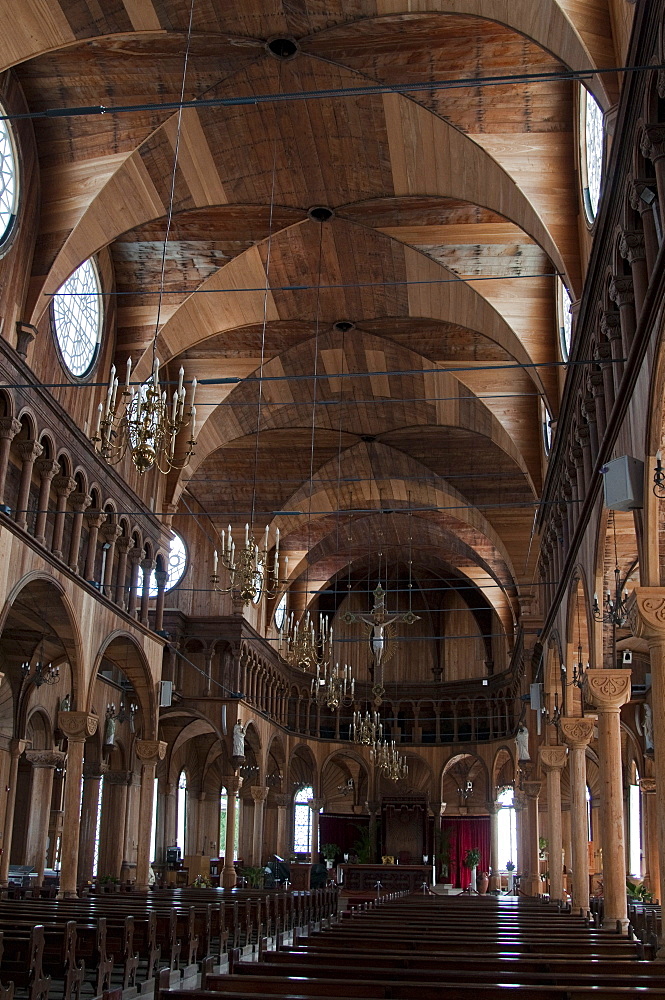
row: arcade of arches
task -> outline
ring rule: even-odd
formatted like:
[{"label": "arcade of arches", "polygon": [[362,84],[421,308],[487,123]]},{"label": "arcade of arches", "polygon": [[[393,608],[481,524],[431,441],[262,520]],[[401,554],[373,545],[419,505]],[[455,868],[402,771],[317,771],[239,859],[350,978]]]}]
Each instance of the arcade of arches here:
[{"label": "arcade of arches", "polygon": [[[388,854],[435,864],[438,881],[462,880],[458,845],[477,846],[495,889],[513,859],[525,893],[570,894],[577,909],[602,885],[608,927],[626,919],[626,873],[663,899],[665,872],[665,502],[656,495],[665,427],[665,348],[665,2],[620,0],[283,2],[210,0],[22,0],[0,0],[0,318],[0,885],[15,863],[58,872],[63,896],[106,874],[146,886],[176,844],[185,857],[225,857],[223,883],[234,884],[234,853],[249,866],[333,841],[347,854],[360,838],[373,862]],[[193,455],[178,435],[172,455],[140,474],[129,447],[112,465],[91,442],[115,364],[145,405],[155,355],[164,391],[198,380]],[[339,704],[329,704],[286,636],[309,613],[314,629],[332,628],[330,657],[353,678]],[[353,714],[374,708],[402,766],[391,776],[353,736]],[[260,548],[247,602],[227,569],[228,525],[240,553],[246,526]],[[388,625],[369,621],[380,583]]]}]

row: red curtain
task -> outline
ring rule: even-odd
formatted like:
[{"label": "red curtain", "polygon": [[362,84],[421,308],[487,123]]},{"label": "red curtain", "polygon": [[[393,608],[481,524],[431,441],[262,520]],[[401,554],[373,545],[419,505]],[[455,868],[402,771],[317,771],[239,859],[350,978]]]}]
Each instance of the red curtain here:
[{"label": "red curtain", "polygon": [[490,816],[481,817],[465,817],[447,818],[443,820],[442,827],[449,835],[450,857],[449,880],[454,886],[464,889],[469,886],[471,879],[471,870],[463,865],[464,857],[469,849],[476,848],[480,851],[480,862],[478,866],[478,873],[489,871],[490,861]]}]

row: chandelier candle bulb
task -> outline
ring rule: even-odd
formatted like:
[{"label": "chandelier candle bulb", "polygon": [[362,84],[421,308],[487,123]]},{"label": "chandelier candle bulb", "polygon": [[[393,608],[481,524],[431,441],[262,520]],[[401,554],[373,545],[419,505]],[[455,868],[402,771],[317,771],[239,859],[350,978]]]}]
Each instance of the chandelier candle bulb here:
[{"label": "chandelier candle bulb", "polygon": [[183,387],[184,372],[184,368],[181,366],[179,369],[178,380],[178,384],[177,395],[179,396]]},{"label": "chandelier candle bulb", "polygon": [[218,563],[218,554],[217,550],[214,550],[213,555],[213,575],[217,577]]},{"label": "chandelier candle bulb", "polygon": [[128,392],[130,388],[130,384],[132,365],[132,361],[131,356],[127,358],[126,367],[125,388],[125,392]]},{"label": "chandelier candle bulb", "polygon": [[94,440],[100,439],[100,431],[102,416],[103,406],[100,401],[97,408],[97,416]]},{"label": "chandelier candle bulb", "polygon": [[197,385],[197,379],[193,377],[191,388],[190,409],[194,409],[194,404]]}]

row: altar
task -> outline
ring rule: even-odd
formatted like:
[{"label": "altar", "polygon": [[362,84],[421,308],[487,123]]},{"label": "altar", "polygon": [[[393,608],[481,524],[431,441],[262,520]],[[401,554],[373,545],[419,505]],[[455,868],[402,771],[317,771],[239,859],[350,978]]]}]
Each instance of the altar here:
[{"label": "altar", "polygon": [[421,890],[423,882],[430,884],[432,871],[429,865],[412,865],[402,864],[392,865],[344,864],[340,866],[342,877],[342,889],[351,892],[364,892],[373,894],[377,892],[376,882],[381,882],[381,892],[385,893],[401,891],[412,892]]}]

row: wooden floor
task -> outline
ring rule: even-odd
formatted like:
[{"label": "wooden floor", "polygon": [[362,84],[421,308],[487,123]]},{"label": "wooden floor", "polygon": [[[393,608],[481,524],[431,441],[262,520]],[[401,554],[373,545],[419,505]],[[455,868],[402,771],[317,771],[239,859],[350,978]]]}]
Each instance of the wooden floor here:
[{"label": "wooden floor", "polygon": [[515,993],[523,1000],[550,997],[580,998],[593,996],[605,1000],[648,993],[648,997],[665,998],[665,968],[656,962],[644,960],[642,946],[627,937],[594,929],[581,917],[562,912],[555,906],[527,898],[462,896],[446,897],[414,895],[350,914],[332,926],[300,938],[296,933],[293,944],[262,952],[258,961],[232,961],[230,974],[206,976],[203,991],[163,991],[160,1000],[213,1000],[214,995],[257,1000],[270,997],[376,998],[380,1000],[482,1000]]}]

